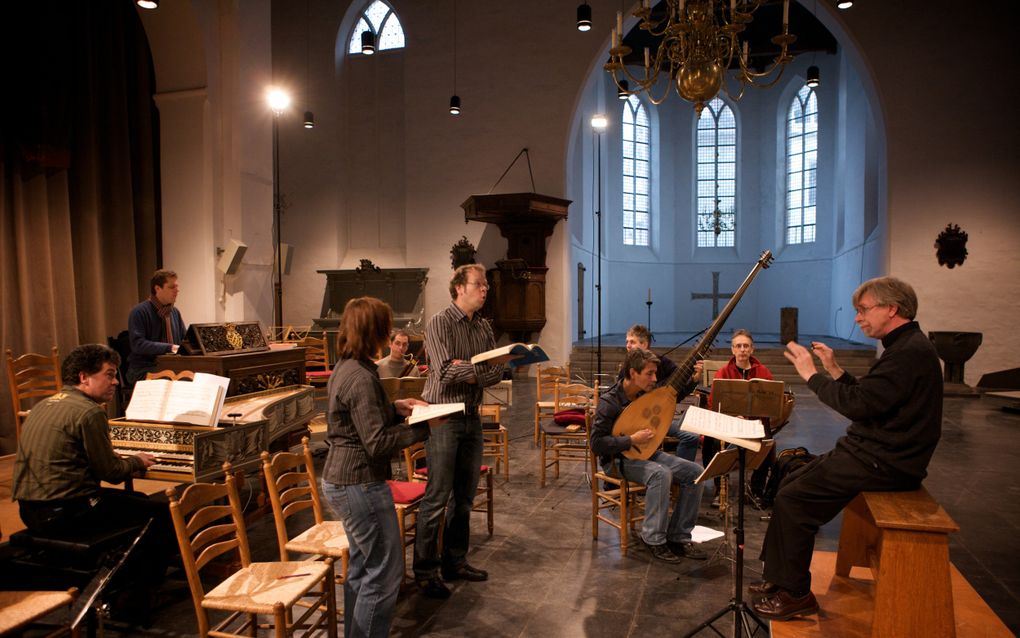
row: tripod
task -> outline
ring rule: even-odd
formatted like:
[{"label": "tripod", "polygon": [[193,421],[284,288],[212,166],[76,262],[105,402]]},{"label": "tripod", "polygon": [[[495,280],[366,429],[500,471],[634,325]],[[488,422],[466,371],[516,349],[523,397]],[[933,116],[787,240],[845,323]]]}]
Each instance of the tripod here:
[{"label": "tripod", "polygon": [[[745,462],[746,450],[742,447],[738,447],[738,465],[739,489],[737,525],[734,529],[736,547],[734,561],[734,594],[729,603],[691,631],[685,634],[684,638],[691,638],[705,629],[710,629],[720,636],[724,635],[712,625],[731,612],[733,613],[733,638],[740,638],[745,634],[750,638],[759,627],[768,633],[768,626],[751,610],[743,599],[744,519]],[[752,631],[752,621],[757,625]]]}]

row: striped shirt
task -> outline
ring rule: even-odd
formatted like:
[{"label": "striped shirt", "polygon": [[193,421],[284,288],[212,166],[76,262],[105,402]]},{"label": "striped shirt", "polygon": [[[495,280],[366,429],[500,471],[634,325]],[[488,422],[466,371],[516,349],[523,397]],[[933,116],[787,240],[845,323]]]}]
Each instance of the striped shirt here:
[{"label": "striped shirt", "polygon": [[111,442],[107,415],[98,403],[76,388],[65,386],[63,390],[33,407],[24,424],[13,472],[13,500],[46,501],[96,495],[99,491],[101,481],[120,483],[136,471],[145,469],[141,458],[133,457],[123,458],[115,453]]},{"label": "striped shirt", "polygon": [[394,452],[428,437],[429,427],[426,422],[407,426],[386,396],[373,362],[346,359],[338,362],[333,371],[328,386],[327,437],[330,447],[322,474],[322,480],[335,484],[346,485],[388,480],[392,477],[390,458]]},{"label": "striped shirt", "polygon": [[482,403],[483,388],[497,384],[502,378],[505,365],[470,364],[471,357],[496,347],[495,340],[489,322],[476,313],[469,319],[454,302],[431,318],[426,327],[424,344],[429,366],[423,397],[429,403],[465,402],[469,413]]}]

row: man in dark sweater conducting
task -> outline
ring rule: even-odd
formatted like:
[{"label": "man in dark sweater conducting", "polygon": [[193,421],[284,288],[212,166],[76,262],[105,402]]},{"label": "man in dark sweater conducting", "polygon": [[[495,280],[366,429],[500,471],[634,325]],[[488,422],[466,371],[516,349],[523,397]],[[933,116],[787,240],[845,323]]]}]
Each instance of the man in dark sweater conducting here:
[{"label": "man in dark sweater conducting", "polygon": [[[819,606],[811,590],[810,566],[816,533],[821,525],[833,519],[859,492],[912,490],[920,486],[941,434],[943,386],[940,364],[934,348],[915,320],[918,299],[910,285],[891,276],[865,281],[853,294],[857,325],[866,336],[882,340],[884,351],[866,375],[857,379],[840,368],[830,347],[818,342],[811,343],[811,351],[792,341],[784,354],[822,402],[853,421],[832,450],[818,457],[785,480],[777,495],[761,554],[764,565],[764,580],[749,585],[751,593],[765,596],[752,605],[758,615],[776,621],[816,612]],[[818,372],[811,355],[815,355],[831,378]]]}]

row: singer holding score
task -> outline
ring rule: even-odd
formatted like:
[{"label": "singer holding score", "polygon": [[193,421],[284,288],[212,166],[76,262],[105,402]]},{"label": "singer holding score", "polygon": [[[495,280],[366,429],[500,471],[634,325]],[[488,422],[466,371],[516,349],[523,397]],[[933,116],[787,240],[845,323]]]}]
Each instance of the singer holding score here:
[{"label": "singer holding score", "polygon": [[[914,319],[919,304],[912,286],[891,276],[864,281],[852,297],[857,324],[866,336],[883,341],[884,351],[865,376],[858,379],[846,373],[836,362],[832,349],[817,341],[809,349],[790,341],[785,355],[820,401],[852,421],[834,449],[821,455],[784,480],[778,492],[760,556],[764,563],[764,580],[749,585],[751,593],[765,596],[752,606],[761,617],[779,621],[816,612],[819,606],[811,590],[810,566],[816,534],[820,526],[833,519],[861,491],[908,491],[919,487],[941,435],[943,385],[941,367],[934,347]],[[818,359],[828,375],[818,372],[812,355]]]},{"label": "singer holding score", "polygon": [[388,342],[392,320],[391,308],[378,298],[363,297],[350,300],[345,306],[339,328],[337,348],[339,358],[328,383],[327,440],[329,448],[321,479],[323,497],[334,513],[342,522],[350,544],[348,576],[344,584],[344,636],[348,637],[388,637],[403,572],[403,548],[390,489],[386,481],[392,477],[390,461],[393,452],[429,437],[431,425],[439,425],[438,420],[408,426],[403,423],[415,405],[427,405],[419,399],[404,399],[390,403],[380,382],[373,356]]}]

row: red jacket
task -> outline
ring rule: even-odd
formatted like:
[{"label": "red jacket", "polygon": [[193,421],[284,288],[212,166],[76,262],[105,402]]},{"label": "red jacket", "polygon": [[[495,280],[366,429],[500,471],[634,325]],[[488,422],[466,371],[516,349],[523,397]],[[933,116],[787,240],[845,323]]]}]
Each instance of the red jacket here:
[{"label": "red jacket", "polygon": [[[767,367],[754,357],[750,356],[750,367],[746,374],[738,368],[735,361],[735,357],[731,357],[727,365],[716,371],[714,379],[744,379],[759,378],[772,380],[773,376]],[[710,410],[712,406],[712,397],[710,392],[708,406]]]}]

